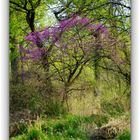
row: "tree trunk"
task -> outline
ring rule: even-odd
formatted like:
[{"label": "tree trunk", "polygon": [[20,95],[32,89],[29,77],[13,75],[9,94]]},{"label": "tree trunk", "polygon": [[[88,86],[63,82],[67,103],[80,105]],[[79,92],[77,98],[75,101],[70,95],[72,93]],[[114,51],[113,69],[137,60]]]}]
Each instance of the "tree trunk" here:
[{"label": "tree trunk", "polygon": [[11,61],[11,66],[12,80],[13,84],[18,83],[18,62],[17,57],[15,58]]},{"label": "tree trunk", "polygon": [[63,94],[62,101],[62,107],[65,103],[66,104],[68,112],[69,112],[69,108],[68,99],[68,87],[69,86],[65,85],[64,90],[62,96]]}]

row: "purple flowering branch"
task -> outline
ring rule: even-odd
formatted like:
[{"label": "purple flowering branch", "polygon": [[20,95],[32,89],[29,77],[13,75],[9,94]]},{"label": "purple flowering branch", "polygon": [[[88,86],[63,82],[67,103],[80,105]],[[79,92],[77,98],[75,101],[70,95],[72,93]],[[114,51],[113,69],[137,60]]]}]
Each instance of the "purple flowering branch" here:
[{"label": "purple flowering branch", "polygon": [[[70,30],[76,27],[79,27],[79,33],[81,28],[81,33],[82,32],[83,32],[82,30],[90,32],[89,33],[89,35],[93,35],[98,31],[100,31],[100,34],[104,34],[106,37],[108,33],[107,28],[106,28],[101,24],[92,24],[92,20],[89,20],[91,19],[85,17],[83,18],[80,17],[76,15],[73,15],[71,18],[61,21],[59,24],[53,27],[48,28],[48,26],[45,30],[41,31],[37,31],[29,33],[25,38],[26,40],[30,42],[30,45],[34,48],[30,48],[30,50],[27,50],[31,53],[26,53],[32,55],[28,58],[32,58],[34,60],[38,59],[42,57],[42,54],[46,53],[48,49],[47,47],[51,45],[55,45],[60,43],[61,40],[63,40],[63,34],[67,33]],[[67,48],[65,47],[69,45],[65,45],[61,44],[62,48]],[[45,48],[43,50],[39,49],[41,48]],[[83,37],[80,38],[84,38],[84,35]],[[86,49],[87,48],[83,49],[86,50]],[[73,36],[75,36],[74,34]],[[60,46],[59,44],[58,46]]]}]

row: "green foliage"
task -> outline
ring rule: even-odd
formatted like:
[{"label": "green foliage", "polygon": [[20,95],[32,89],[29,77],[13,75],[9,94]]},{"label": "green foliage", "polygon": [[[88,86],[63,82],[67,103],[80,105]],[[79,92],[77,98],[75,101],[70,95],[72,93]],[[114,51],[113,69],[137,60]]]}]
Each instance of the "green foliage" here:
[{"label": "green foliage", "polygon": [[34,127],[33,127],[29,129],[29,131],[26,136],[27,140],[46,140],[46,136],[43,132],[42,134],[42,131]]},{"label": "green foliage", "polygon": [[84,139],[82,140],[87,139],[87,134],[82,132],[82,131],[72,128],[69,128],[66,132],[66,136],[68,136],[68,137],[76,139],[76,138],[80,139]]},{"label": "green foliage", "polygon": [[9,57],[11,61],[12,61],[19,56],[18,51],[18,50],[13,44],[9,44],[9,46],[10,50],[13,50],[11,51],[10,52],[10,56],[11,57]]},{"label": "green foliage", "polygon": [[86,132],[80,130],[79,127],[80,126],[82,122],[82,118],[78,116],[75,116],[70,115],[66,116],[64,118],[60,118],[56,120],[49,120],[46,124],[42,125],[43,127],[42,126],[42,131],[46,131],[46,132],[49,136],[50,138],[53,135],[57,137],[59,136],[61,138],[65,137],[69,139],[73,139],[71,138],[78,139],[87,139],[87,135]]},{"label": "green foliage", "polygon": [[82,122],[82,117],[78,116],[70,115],[68,115],[66,119],[67,119],[69,125],[75,128],[79,126],[78,125]]},{"label": "green foliage", "polygon": [[131,135],[129,130],[125,130],[123,133],[119,134],[117,138],[115,139],[118,140],[131,140]]},{"label": "green foliage", "polygon": [[12,85],[11,83],[10,90],[10,102],[11,112],[12,110],[15,111],[21,110],[20,111],[23,109],[26,109],[28,107],[29,110],[34,113],[40,109],[41,109],[41,103],[40,103],[42,99],[41,96],[39,96],[38,92],[35,90],[33,86],[29,85],[23,85],[19,83],[20,84]]},{"label": "green foliage", "polygon": [[28,129],[28,125],[25,123],[21,123],[19,126],[19,134],[22,134],[27,133]]},{"label": "green foliage", "polygon": [[58,116],[62,115],[67,114],[67,108],[62,103],[60,99],[56,97],[55,98],[51,97],[47,97],[41,94],[40,93],[33,85],[26,85],[19,84],[15,85],[11,85],[10,88],[10,106],[11,112],[16,111],[17,111],[28,108],[31,112],[33,114],[39,114],[51,116]]},{"label": "green foliage", "polygon": [[112,100],[113,101],[102,101],[101,106],[103,112],[108,114],[112,116],[113,117],[114,116],[118,116],[124,113],[124,107],[122,103],[121,102]]},{"label": "green foliage", "polygon": [[22,135],[20,135],[16,137],[12,137],[11,140],[46,140],[47,138],[46,134],[44,133],[39,129],[37,127],[31,126],[32,127],[28,127],[28,131]]},{"label": "green foliage", "polygon": [[[91,125],[91,126],[95,124],[95,126],[99,127],[108,122],[108,118],[105,116],[92,115],[88,117],[83,117],[71,115],[68,115],[64,117],[57,120],[53,120],[52,122],[51,118],[46,124],[45,122],[42,126],[42,131],[46,132],[50,135],[61,135],[65,136],[64,135],[71,138],[87,139],[88,137],[88,133],[87,131],[91,131],[86,128],[87,125]],[[83,124],[86,129],[86,130],[86,132],[84,128],[83,130],[82,128]]]},{"label": "green foliage", "polygon": [[9,140],[26,140],[26,139],[25,135],[21,135],[19,136],[13,137]]},{"label": "green foliage", "polygon": [[107,116],[103,115],[96,115],[94,114],[90,116],[89,119],[92,123],[92,121],[99,127],[100,127],[104,124],[108,124],[107,123],[109,119]]},{"label": "green foliage", "polygon": [[28,103],[30,95],[28,94],[26,94],[27,88],[28,87],[23,86],[20,84],[16,85],[17,86],[11,85],[10,88],[10,103],[11,111],[14,110],[12,111],[18,110],[25,108],[26,108],[26,106]]},{"label": "green foliage", "polygon": [[[92,115],[88,117],[71,115],[65,115],[67,116],[63,116],[55,118],[40,119],[36,121],[33,125],[28,125],[27,130],[28,131],[23,132],[23,134],[16,137],[11,138],[11,140],[88,140],[92,133],[93,135],[95,128],[95,126],[100,127],[104,124],[108,124],[108,120],[106,116],[103,116],[101,117],[97,115]],[[126,130],[125,130],[116,137],[116,140],[130,140],[130,131]],[[86,129],[83,129],[82,125],[84,125]],[[89,125],[93,126],[89,128],[88,127]],[[97,123],[98,124],[94,126],[95,123]],[[90,131],[91,133],[88,132]]]},{"label": "green foliage", "polygon": [[75,139],[84,140],[88,139],[88,135],[87,135],[86,131],[84,131],[80,129],[80,125],[84,122],[84,118],[82,117],[70,115],[69,115],[62,118],[61,117],[59,118],[51,119],[35,122],[35,124],[34,125],[30,125],[27,127],[28,129],[25,133],[24,131],[22,136],[18,136],[14,138],[11,138],[11,140],[25,140],[23,139],[30,140],[44,140],[48,139],[52,140],[55,139],[53,140],[71,139],[69,140]]},{"label": "green foliage", "polygon": [[60,100],[60,99],[55,98],[57,99],[53,98],[49,98],[46,104],[44,109],[44,113],[50,116],[58,116],[63,115],[67,113],[67,109],[66,108],[62,103]]},{"label": "green foliage", "polygon": [[48,120],[48,122],[43,124],[42,126],[42,130],[44,131],[48,131],[46,132],[50,134],[53,133],[58,134],[64,132],[68,131],[66,130],[77,129],[80,124],[82,120],[82,118],[77,116],[67,115],[69,116],[66,116],[63,118],[60,117],[59,119],[54,119],[54,121],[51,120],[53,119]]}]

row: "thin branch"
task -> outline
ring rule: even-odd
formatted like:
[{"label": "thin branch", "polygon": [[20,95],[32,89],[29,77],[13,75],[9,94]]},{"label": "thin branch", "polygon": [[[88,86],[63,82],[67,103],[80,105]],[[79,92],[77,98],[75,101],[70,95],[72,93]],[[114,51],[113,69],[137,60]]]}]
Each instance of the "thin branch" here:
[{"label": "thin branch", "polygon": [[17,6],[18,7],[26,11],[27,11],[26,7],[23,7],[17,3],[10,0],[10,3]]},{"label": "thin branch", "polygon": [[25,13],[27,12],[23,10],[22,9],[11,6],[9,7],[17,11]]},{"label": "thin branch", "polygon": [[41,4],[41,0],[38,0],[35,5],[34,7],[36,8]]}]

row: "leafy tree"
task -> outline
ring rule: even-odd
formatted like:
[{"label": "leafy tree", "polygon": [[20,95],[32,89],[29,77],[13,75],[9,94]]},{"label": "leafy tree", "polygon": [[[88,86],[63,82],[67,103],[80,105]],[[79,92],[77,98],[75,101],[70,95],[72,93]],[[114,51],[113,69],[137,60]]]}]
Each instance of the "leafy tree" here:
[{"label": "leafy tree", "polygon": [[[108,36],[108,32],[106,28],[101,24],[92,24],[93,21],[87,18],[83,18],[79,16],[75,15],[74,15],[70,18],[62,21],[57,25],[53,27],[48,28],[48,27],[43,31],[33,32],[29,34],[26,38],[27,40],[31,41],[31,46],[29,50],[22,50],[27,54],[25,58],[24,59],[32,58],[34,60],[41,60],[43,67],[47,73],[46,77],[47,81],[51,74],[54,73],[53,77],[54,79],[54,75],[62,82],[64,87],[63,96],[63,101],[67,101],[68,99],[68,92],[69,88],[80,75],[85,66],[91,61],[92,61],[93,57],[92,53],[96,50],[102,50],[105,44],[104,42],[107,38]],[[97,33],[99,37],[97,39]],[[38,46],[42,46],[39,49]]]}]

